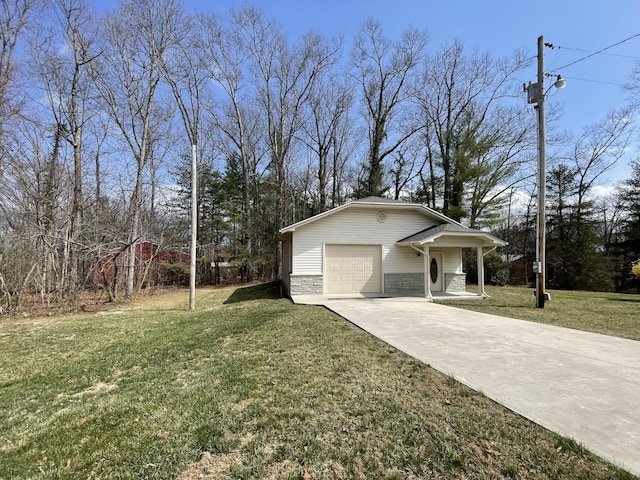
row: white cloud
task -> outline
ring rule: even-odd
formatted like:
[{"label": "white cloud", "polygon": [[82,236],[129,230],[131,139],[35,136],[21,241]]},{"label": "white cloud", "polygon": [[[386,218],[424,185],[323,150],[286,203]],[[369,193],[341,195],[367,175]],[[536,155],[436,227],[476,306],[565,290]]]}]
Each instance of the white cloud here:
[{"label": "white cloud", "polygon": [[616,192],[616,185],[595,185],[592,189],[592,193],[593,197],[597,198],[601,198],[609,196]]}]

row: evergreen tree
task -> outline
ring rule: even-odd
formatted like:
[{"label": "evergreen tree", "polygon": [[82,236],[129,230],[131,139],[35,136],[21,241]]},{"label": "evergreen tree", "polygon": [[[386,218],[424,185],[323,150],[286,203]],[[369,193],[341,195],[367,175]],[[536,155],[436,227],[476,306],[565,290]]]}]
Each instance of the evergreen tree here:
[{"label": "evergreen tree", "polygon": [[610,290],[612,285],[612,276],[607,267],[607,260],[603,252],[603,239],[599,233],[600,229],[596,219],[593,204],[586,196],[579,196],[575,170],[565,165],[560,165],[551,170],[548,177],[549,208],[547,226],[547,279],[550,286],[565,289],[596,290]]},{"label": "evergreen tree", "polygon": [[[640,260],[640,159],[636,159],[632,164],[632,176],[624,182],[621,188],[622,189],[627,215],[622,228],[623,239],[619,246],[622,253],[623,262],[621,276],[623,280],[623,286],[631,280],[631,270],[633,263]],[[636,281],[637,288],[640,294],[640,283]]]},{"label": "evergreen tree", "polygon": [[560,165],[549,172],[547,183],[549,199],[548,205],[547,232],[547,283],[560,288],[571,288],[571,272],[569,254],[571,247],[572,228],[571,218],[574,205],[570,204],[571,198],[575,195],[577,187],[575,183],[575,172],[565,165]]}]

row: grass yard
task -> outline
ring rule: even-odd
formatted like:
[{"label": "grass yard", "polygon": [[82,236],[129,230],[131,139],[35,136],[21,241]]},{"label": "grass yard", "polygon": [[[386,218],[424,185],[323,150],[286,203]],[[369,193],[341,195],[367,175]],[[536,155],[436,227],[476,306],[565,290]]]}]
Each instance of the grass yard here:
[{"label": "grass yard", "polygon": [[429,478],[491,479],[504,478],[549,479],[629,479],[634,477],[590,454],[574,442],[547,431],[374,338],[321,307],[293,305],[280,297],[276,283],[251,287],[199,290],[196,313],[186,311],[187,291],[166,292],[142,299],[138,304],[114,306],[103,312],[51,318],[3,318],[0,326],[0,479],[156,478],[161,479],[406,479]]},{"label": "grass yard", "polygon": [[567,291],[550,290],[551,301],[546,303],[544,309],[535,308],[534,290],[530,288],[510,287],[489,287],[485,288],[491,299],[454,300],[438,301],[440,303],[476,311],[570,328],[636,340],[640,340],[640,295],[622,294],[599,292]]}]

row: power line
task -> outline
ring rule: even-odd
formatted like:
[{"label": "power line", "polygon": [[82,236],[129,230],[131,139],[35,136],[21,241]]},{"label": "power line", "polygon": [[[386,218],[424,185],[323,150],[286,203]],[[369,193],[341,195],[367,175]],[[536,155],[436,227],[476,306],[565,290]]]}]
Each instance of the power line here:
[{"label": "power line", "polygon": [[[637,60],[640,59],[640,57],[638,56],[626,55],[610,53],[604,53],[600,52],[600,54],[608,56],[624,58]],[[583,49],[566,47],[557,45],[559,46],[554,46],[555,48],[573,51],[576,51],[588,53],[598,54],[598,52]]]},{"label": "power line", "polygon": [[616,46],[626,42],[634,38],[640,37],[640,33],[638,33],[629,37],[625,39],[608,46],[598,51],[592,53],[582,58],[563,66],[556,69],[556,71],[566,68],[575,64],[583,61]]},{"label": "power line", "polygon": [[571,80],[585,81],[588,82],[603,84],[608,85],[623,87],[626,86],[623,84],[605,81],[595,80],[591,79],[579,78],[575,77],[563,76],[563,78]]}]

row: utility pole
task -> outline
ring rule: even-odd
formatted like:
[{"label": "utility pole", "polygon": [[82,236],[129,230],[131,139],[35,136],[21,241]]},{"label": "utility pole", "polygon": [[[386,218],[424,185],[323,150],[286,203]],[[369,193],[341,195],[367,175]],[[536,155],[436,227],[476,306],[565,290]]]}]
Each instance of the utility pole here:
[{"label": "utility pole", "polygon": [[[536,308],[544,308],[545,302],[550,297],[545,291],[545,283],[546,261],[545,257],[546,241],[546,148],[545,125],[545,112],[544,108],[545,98],[544,79],[545,75],[544,68],[544,46],[554,47],[550,44],[545,44],[543,36],[539,36],[538,43],[537,84],[524,85],[528,103],[535,103],[538,120],[538,168],[537,225],[536,248],[536,260],[533,265],[533,270],[536,275]],[[553,86],[559,89],[566,87],[566,82],[559,74]]]},{"label": "utility pole", "polygon": [[536,263],[537,270],[536,283],[536,308],[544,308],[546,298],[545,291],[545,279],[546,261],[545,257],[546,235],[546,149],[544,100],[545,95],[544,86],[544,40],[542,35],[538,39],[537,94],[536,92],[537,102],[536,106],[538,117],[538,202],[537,248]]}]

